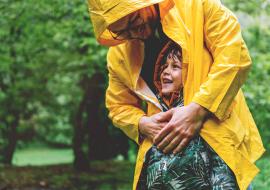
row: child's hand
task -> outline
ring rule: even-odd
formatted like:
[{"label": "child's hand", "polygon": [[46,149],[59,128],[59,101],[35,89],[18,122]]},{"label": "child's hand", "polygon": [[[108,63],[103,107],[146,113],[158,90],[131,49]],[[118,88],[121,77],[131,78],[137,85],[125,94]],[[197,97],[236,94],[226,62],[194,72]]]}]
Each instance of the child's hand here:
[{"label": "child's hand", "polygon": [[174,108],[164,113],[170,112],[172,116],[171,120],[168,123],[157,135],[154,139],[154,142],[157,146],[161,150],[165,153],[169,153],[173,152],[175,154],[180,152],[189,142],[200,130],[203,124],[204,119],[208,113],[208,111],[196,103],[192,103],[187,106]]}]

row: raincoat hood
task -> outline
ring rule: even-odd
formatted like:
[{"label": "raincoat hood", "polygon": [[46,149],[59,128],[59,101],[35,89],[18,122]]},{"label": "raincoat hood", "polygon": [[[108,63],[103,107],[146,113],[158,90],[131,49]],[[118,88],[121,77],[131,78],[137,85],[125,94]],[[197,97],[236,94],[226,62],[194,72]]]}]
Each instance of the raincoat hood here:
[{"label": "raincoat hood", "polygon": [[161,2],[165,0],[88,0],[88,2],[89,12],[92,23],[94,30],[95,36],[98,42],[102,45],[111,46],[123,43],[123,41],[115,40],[112,37],[110,33],[107,28],[109,25],[115,22],[133,12],[148,6],[150,6]]},{"label": "raincoat hood", "polygon": [[[157,60],[155,64],[154,71],[154,79],[153,77],[154,84],[158,92],[162,91],[161,90],[161,83],[160,76],[162,71],[162,67],[166,61],[166,54],[168,53],[168,49],[177,48],[179,48],[180,52],[182,51],[180,46],[174,42],[170,40],[162,49],[159,54]],[[182,55],[181,56],[182,58]],[[182,60],[181,61],[182,63]]]},{"label": "raincoat hood", "polygon": [[[182,96],[182,89],[178,92],[173,92],[171,95],[170,100],[166,100],[163,96],[162,91],[161,80],[162,66],[165,64],[168,51],[169,51],[172,49],[176,49],[176,48],[180,50],[180,52],[182,52],[181,47],[177,44],[174,42],[170,40],[162,49],[159,54],[157,60],[155,64],[154,71],[154,77],[153,79],[155,87],[159,96],[160,97],[161,97],[168,107],[171,107],[178,98],[179,100],[179,96]],[[182,58],[182,55],[181,56]],[[181,61],[182,63],[182,60]]]}]

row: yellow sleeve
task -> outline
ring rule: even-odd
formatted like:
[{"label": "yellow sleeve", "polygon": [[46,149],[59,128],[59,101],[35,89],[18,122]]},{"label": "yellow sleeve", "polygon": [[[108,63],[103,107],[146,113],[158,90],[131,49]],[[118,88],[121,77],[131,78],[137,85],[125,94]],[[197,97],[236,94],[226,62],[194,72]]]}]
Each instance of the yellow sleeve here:
[{"label": "yellow sleeve", "polygon": [[114,125],[119,128],[130,138],[139,144],[139,134],[138,125],[139,121],[142,116],[146,115],[141,108],[141,101],[132,90],[131,90],[125,85],[123,80],[119,79],[119,76],[117,72],[117,66],[120,60],[117,55],[118,55],[116,51],[112,52],[110,48],[108,53],[107,62],[108,62],[109,78],[109,85],[106,92],[106,106],[109,111],[109,116],[113,122]]},{"label": "yellow sleeve", "polygon": [[240,25],[237,19],[231,11],[230,11],[221,4],[219,0],[206,0],[203,2],[204,16],[204,40],[207,47],[211,53],[214,60],[206,81],[200,86],[200,90],[195,95],[192,101],[198,103],[212,112],[215,116],[221,120],[225,119],[229,116],[231,111],[230,107],[233,100],[246,78],[249,69],[251,65],[251,60],[246,46],[243,40],[241,33]]}]

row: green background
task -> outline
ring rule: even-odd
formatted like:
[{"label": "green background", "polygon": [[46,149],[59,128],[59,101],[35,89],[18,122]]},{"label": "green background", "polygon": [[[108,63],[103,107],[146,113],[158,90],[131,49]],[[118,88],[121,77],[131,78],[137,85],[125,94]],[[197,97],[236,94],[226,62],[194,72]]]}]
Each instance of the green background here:
[{"label": "green background", "polygon": [[[98,45],[94,37],[91,23],[89,18],[86,1],[82,0],[65,1],[61,0],[27,0],[23,1],[15,0],[0,0],[0,131],[0,187],[18,188],[37,187],[56,189],[130,189],[134,164],[136,158],[137,146],[123,135],[107,118],[108,113],[104,105],[104,94],[107,84],[106,54],[108,48]],[[266,149],[270,151],[270,90],[269,86],[270,78],[270,0],[223,0],[222,2],[236,14],[241,24],[243,36],[249,49],[253,62],[253,66],[243,87],[247,102],[257,124]],[[254,189],[267,190],[270,186],[270,157],[267,151],[263,158],[257,162],[261,172],[255,179],[253,183]]]}]

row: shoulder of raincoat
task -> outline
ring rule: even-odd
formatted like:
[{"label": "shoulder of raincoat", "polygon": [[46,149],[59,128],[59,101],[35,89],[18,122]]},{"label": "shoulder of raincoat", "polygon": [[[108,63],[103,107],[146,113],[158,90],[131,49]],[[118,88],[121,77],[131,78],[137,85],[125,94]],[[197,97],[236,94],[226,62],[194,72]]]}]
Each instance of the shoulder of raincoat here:
[{"label": "shoulder of raincoat", "polygon": [[[246,78],[251,62],[247,48],[242,38],[240,26],[235,16],[217,0],[183,0],[179,1],[167,0],[89,0],[89,10],[97,40],[102,44],[110,46],[108,54],[109,85],[106,92],[106,105],[109,110],[109,116],[115,125],[125,132],[128,136],[139,144],[139,148],[135,171],[133,189],[136,189],[143,163],[145,154],[152,144],[148,139],[140,141],[138,127],[138,122],[143,115],[152,115],[161,111],[161,107],[153,93],[139,75],[144,58],[144,44],[137,40],[123,42],[114,40],[107,29],[109,25],[128,14],[144,7],[159,3],[162,28],[166,35],[181,46],[183,55],[182,74],[184,86],[184,101],[186,105],[194,101],[211,111],[215,116],[207,120],[204,124],[200,134],[234,172],[239,186],[241,190],[245,190],[259,170],[253,163],[263,154],[264,150],[261,139],[254,121],[246,104],[244,96],[240,88]],[[142,106],[142,101],[147,102],[147,110],[143,111]]]}]

